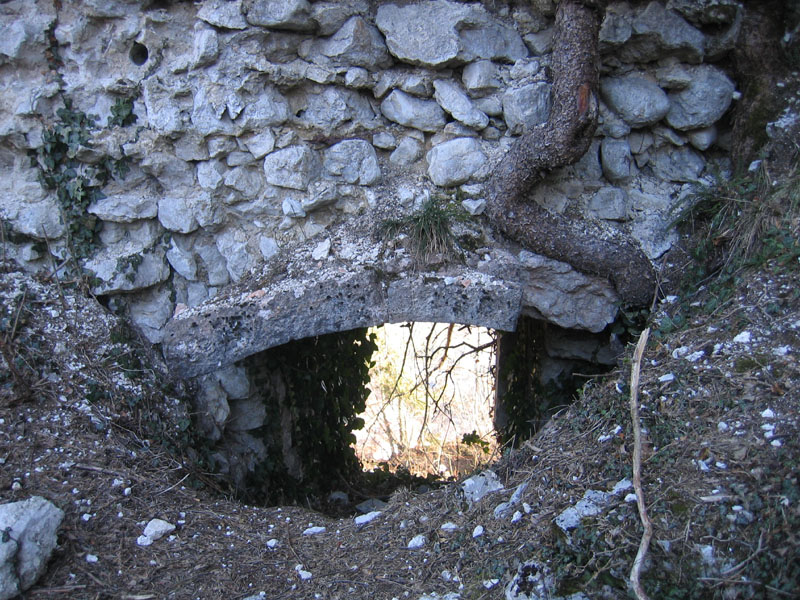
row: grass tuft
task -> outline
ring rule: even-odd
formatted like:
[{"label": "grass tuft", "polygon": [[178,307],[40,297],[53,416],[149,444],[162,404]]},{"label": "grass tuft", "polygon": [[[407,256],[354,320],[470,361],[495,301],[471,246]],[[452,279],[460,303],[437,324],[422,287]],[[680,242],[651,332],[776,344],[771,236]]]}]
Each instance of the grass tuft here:
[{"label": "grass tuft", "polygon": [[407,216],[397,219],[387,219],[381,223],[380,230],[383,237],[392,237],[404,232],[410,239],[410,251],[414,260],[418,264],[424,264],[437,257],[446,258],[453,255],[455,248],[455,239],[451,229],[451,221],[456,220],[466,220],[466,213],[453,202],[440,197],[431,197],[424,201],[419,210]]}]

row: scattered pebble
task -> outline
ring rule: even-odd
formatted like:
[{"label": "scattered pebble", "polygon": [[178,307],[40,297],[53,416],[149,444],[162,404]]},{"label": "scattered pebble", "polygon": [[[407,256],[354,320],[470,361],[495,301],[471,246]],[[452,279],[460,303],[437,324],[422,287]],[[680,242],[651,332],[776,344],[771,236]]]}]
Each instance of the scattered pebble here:
[{"label": "scattered pebble", "polygon": [[676,348],[671,354],[674,359],[677,359],[682,357],[688,354],[690,350],[690,348],[685,346],[681,346],[683,347]]},{"label": "scattered pebble", "polygon": [[380,511],[371,511],[369,513],[355,517],[354,521],[356,526],[362,526],[370,522],[382,514]]},{"label": "scattered pebble", "polygon": [[675,375],[672,373],[668,373],[662,376],[657,380],[661,383],[667,383],[671,382],[675,380]]},{"label": "scattered pebble", "polygon": [[718,431],[723,432],[727,432],[730,428],[727,423],[723,422],[719,422],[717,426]]},{"label": "scattered pebble", "polygon": [[733,341],[737,343],[741,343],[745,344],[751,342],[752,336],[749,331],[745,330],[734,337]]},{"label": "scattered pebble", "polygon": [[769,408],[768,408],[761,412],[761,417],[770,419],[775,418],[775,414],[773,410]]},{"label": "scattered pebble", "polygon": [[427,540],[423,534],[419,534],[410,540],[407,545],[408,549],[418,549],[422,547],[426,544]]},{"label": "scattered pebble", "polygon": [[320,526],[313,526],[305,529],[302,535],[307,536],[315,535],[323,533],[326,531],[326,527]]},{"label": "scattered pebble", "polygon": [[474,529],[472,533],[472,538],[477,538],[483,535],[484,531],[484,527],[481,525],[477,525]]},{"label": "scattered pebble", "polygon": [[686,356],[686,360],[693,363],[698,361],[705,356],[705,354],[703,350],[699,350],[697,351],[692,353]]},{"label": "scattered pebble", "polygon": [[91,563],[97,563],[99,559],[96,555],[91,554],[87,554],[86,557],[86,562]]},{"label": "scattered pebble", "polygon": [[454,531],[458,529],[458,525],[452,522],[447,522],[443,524],[442,524],[440,528],[445,531]]},{"label": "scattered pebble", "polygon": [[151,539],[151,540],[156,541],[160,539],[165,535],[171,533],[175,530],[175,525],[161,519],[151,519],[145,528],[143,534]]},{"label": "scattered pebble", "polygon": [[268,541],[267,541],[266,545],[269,549],[273,549],[276,548],[279,544],[279,540],[274,538],[273,538]]}]

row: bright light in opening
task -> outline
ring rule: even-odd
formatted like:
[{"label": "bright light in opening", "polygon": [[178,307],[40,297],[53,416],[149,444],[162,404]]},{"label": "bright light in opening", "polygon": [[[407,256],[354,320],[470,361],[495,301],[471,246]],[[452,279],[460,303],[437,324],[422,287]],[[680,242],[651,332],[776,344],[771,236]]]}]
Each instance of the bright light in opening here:
[{"label": "bright light in opening", "polygon": [[386,462],[392,470],[403,467],[418,475],[434,474],[449,478],[471,470],[488,459],[495,447],[492,416],[494,401],[495,335],[485,328],[455,324],[419,323],[389,324],[372,330],[377,336],[378,349],[372,357],[376,364],[371,371],[370,394],[365,412],[361,416],[365,422],[364,428],[356,432],[356,452],[367,471]]}]

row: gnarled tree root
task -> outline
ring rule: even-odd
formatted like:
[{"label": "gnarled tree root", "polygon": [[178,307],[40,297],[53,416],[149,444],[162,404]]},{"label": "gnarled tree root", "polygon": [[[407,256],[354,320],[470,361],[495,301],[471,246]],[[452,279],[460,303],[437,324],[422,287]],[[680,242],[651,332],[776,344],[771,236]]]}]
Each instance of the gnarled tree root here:
[{"label": "gnarled tree root", "polygon": [[507,156],[494,170],[490,184],[489,217],[505,235],[532,251],[567,263],[581,271],[610,278],[625,304],[642,305],[649,303],[655,290],[656,280],[652,264],[637,243],[629,237],[551,212],[527,198],[530,191],[549,171],[577,162],[589,148],[597,125],[598,111],[598,40],[599,18],[598,11],[580,0],[562,0],[558,6],[554,32],[552,107],[548,122],[527,132],[517,140]]}]

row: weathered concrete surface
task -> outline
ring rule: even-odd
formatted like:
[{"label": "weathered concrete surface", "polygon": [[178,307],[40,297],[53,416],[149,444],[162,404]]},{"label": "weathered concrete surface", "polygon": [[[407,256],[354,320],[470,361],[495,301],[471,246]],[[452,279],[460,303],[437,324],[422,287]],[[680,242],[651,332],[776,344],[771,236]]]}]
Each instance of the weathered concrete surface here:
[{"label": "weathered concrete surface", "polygon": [[421,273],[389,282],[378,270],[362,267],[355,269],[351,266],[346,275],[340,276],[336,273],[309,271],[307,279],[282,282],[239,295],[239,302],[212,303],[178,316],[167,326],[163,344],[166,359],[184,376],[189,377],[209,372],[260,351],[298,339],[386,323],[413,321],[455,322],[508,330],[513,329],[521,307],[521,290],[467,268],[453,269],[451,275]]}]

